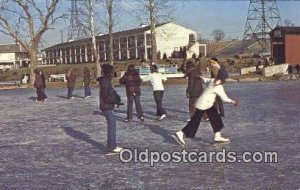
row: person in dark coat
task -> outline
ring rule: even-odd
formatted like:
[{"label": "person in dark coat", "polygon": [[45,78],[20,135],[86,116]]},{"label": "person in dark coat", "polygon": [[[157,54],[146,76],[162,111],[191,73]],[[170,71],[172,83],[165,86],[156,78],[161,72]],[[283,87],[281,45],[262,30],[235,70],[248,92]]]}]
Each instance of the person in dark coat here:
[{"label": "person in dark coat", "polygon": [[84,93],[84,97],[86,98],[91,97],[91,91],[89,86],[90,84],[90,77],[91,77],[89,69],[86,67],[84,67],[83,73],[83,77]]},{"label": "person in dark coat", "polygon": [[46,84],[45,79],[45,77],[42,71],[41,70],[37,70],[35,73],[35,79],[34,86],[37,90],[37,101],[43,101],[47,99],[47,97],[45,93]]},{"label": "person in dark coat", "polygon": [[138,73],[133,64],[132,64],[130,65],[129,65],[125,74],[121,77],[119,81],[120,83],[121,84],[126,86],[127,104],[127,116],[125,120],[127,122],[128,122],[133,119],[132,118],[133,106],[133,101],[135,102],[137,117],[142,121],[144,121],[143,113],[140,101],[141,92],[140,88],[142,81]]},{"label": "person in dark coat", "polygon": [[300,74],[300,65],[298,64],[295,66],[297,74]]},{"label": "person in dark coat", "polygon": [[[202,79],[199,77],[202,75],[200,70],[196,68],[195,64],[191,61],[188,61],[186,64],[186,75],[188,78],[188,86],[186,90],[186,96],[189,100],[189,114],[191,119],[197,109],[195,107],[196,101],[202,93],[203,92]],[[207,115],[208,114],[204,113],[203,118],[204,121],[207,121],[208,119]]]},{"label": "person in dark coat", "polygon": [[99,81],[100,91],[100,109],[103,113],[106,119],[107,123],[107,149],[108,153],[119,153],[121,152],[123,148],[122,147],[118,147],[116,143],[116,121],[114,113],[114,109],[115,105],[119,106],[120,105],[124,105],[121,103],[121,99],[120,97],[115,90],[112,84],[112,82],[114,71],[113,66],[108,64],[103,64],[102,66],[102,70],[103,76],[97,78],[98,83]]},{"label": "person in dark coat", "polygon": [[288,67],[288,74],[292,74],[293,73],[293,69],[292,65],[289,64]]},{"label": "person in dark coat", "polygon": [[73,99],[73,92],[75,85],[76,80],[76,76],[73,70],[74,69],[70,69],[67,74],[66,76],[67,82],[68,93],[68,97],[69,99]]},{"label": "person in dark coat", "polygon": [[[211,74],[211,78],[216,78],[217,76],[217,72],[221,67],[221,66],[217,58],[214,57],[210,59]],[[216,100],[214,106],[215,106],[219,113],[221,117],[224,117],[225,116],[224,107],[222,99],[218,96],[217,95]]]},{"label": "person in dark coat", "polygon": [[239,106],[239,101],[229,98],[226,93],[223,85],[226,80],[224,80],[228,77],[228,73],[223,66],[218,71],[216,78],[212,78],[208,79],[201,77],[204,83],[206,83],[206,87],[201,95],[198,99],[196,103],[196,110],[193,116],[189,122],[179,131],[178,131],[172,136],[180,145],[185,146],[185,137],[194,138],[196,134],[201,121],[202,116],[205,111],[207,113],[214,133],[214,143],[221,143],[230,142],[230,139],[222,137],[221,131],[224,126],[223,122],[221,118],[214,105],[215,100],[217,95],[221,97],[224,102],[233,104],[235,106]]}]

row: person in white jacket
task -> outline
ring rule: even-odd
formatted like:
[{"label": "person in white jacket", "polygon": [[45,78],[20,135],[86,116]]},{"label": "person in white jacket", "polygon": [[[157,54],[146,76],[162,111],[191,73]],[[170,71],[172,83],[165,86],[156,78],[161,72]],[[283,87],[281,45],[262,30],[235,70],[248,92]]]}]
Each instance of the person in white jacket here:
[{"label": "person in white jacket", "polygon": [[150,81],[152,85],[153,89],[153,94],[154,98],[157,108],[157,116],[159,116],[159,120],[166,118],[166,114],[167,114],[164,108],[163,107],[162,103],[164,92],[164,88],[163,81],[165,81],[168,79],[160,73],[158,73],[158,69],[156,65],[151,65],[150,69],[151,71],[151,73],[141,80],[146,81]]},{"label": "person in white jacket", "polygon": [[224,126],[223,122],[214,105],[217,94],[224,102],[234,104],[232,105],[238,106],[240,101],[230,99],[226,94],[224,90],[223,84],[225,83],[225,80],[228,76],[228,74],[224,67],[221,67],[218,72],[216,79],[209,79],[201,77],[207,85],[202,94],[198,99],[196,103],[196,111],[186,126],[182,130],[178,131],[173,135],[172,135],[177,142],[182,145],[185,145],[184,137],[194,137],[197,131],[201,121],[203,113],[206,112],[209,118],[212,127],[214,132],[214,142],[229,142],[230,140],[221,136],[221,130]]}]

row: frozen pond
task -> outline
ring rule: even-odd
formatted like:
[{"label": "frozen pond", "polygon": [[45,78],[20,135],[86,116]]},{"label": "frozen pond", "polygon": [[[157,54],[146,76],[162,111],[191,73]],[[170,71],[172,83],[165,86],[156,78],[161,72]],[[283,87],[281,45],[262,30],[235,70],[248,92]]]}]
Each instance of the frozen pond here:
[{"label": "frozen pond", "polygon": [[[209,123],[202,123],[195,138],[186,140],[187,145],[185,151],[203,151],[207,152],[220,151],[233,151],[240,155],[245,151],[256,152],[275,151],[278,155],[278,163],[233,163],[225,162],[199,163],[171,162],[167,163],[159,162],[152,167],[147,163],[122,163],[117,155],[111,156],[105,156],[106,134],[106,123],[99,109],[98,89],[92,89],[93,98],[83,99],[83,89],[79,88],[74,90],[75,99],[71,100],[66,99],[67,89],[45,89],[49,100],[40,103],[34,102],[36,94],[34,89],[0,90],[0,101],[1,107],[0,118],[0,189],[129,189],[300,189],[300,183],[300,92],[300,81],[282,82],[236,83],[226,84],[226,91],[230,97],[238,98],[241,102],[241,106],[236,108],[231,105],[225,105],[225,113],[223,134],[231,139],[231,144],[213,144],[213,134]],[[141,99],[146,121],[142,123],[136,120],[130,123],[122,122],[126,116],[126,106],[120,107],[116,112],[117,120],[117,139],[120,144],[128,148],[143,151],[147,148],[151,151],[166,152],[183,151],[182,147],[175,143],[169,135],[183,127],[188,117],[188,101],[185,97],[185,85],[168,85],[166,89],[164,100],[165,107],[168,113],[168,118],[162,121],[157,121],[155,114],[156,110],[150,86],[143,86]],[[116,89],[123,97],[123,102],[126,102],[125,89],[121,87]]]}]

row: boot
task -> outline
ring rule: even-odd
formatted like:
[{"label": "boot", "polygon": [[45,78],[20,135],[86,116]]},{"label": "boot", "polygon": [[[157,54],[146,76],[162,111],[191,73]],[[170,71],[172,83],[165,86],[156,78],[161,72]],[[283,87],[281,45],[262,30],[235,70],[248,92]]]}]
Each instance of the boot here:
[{"label": "boot", "polygon": [[214,141],[217,143],[231,142],[230,141],[230,139],[226,138],[224,138],[222,137],[220,132],[216,132],[214,137]]}]

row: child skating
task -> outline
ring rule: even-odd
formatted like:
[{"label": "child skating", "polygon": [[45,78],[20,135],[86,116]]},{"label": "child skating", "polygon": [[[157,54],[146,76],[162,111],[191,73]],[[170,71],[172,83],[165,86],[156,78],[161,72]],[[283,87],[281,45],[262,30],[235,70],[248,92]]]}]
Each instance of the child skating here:
[{"label": "child skating", "polygon": [[164,110],[162,101],[163,103],[164,88],[163,81],[165,81],[168,79],[160,73],[159,74],[158,69],[156,65],[151,65],[150,69],[151,71],[151,73],[144,78],[143,77],[143,81],[150,81],[152,85],[153,89],[153,94],[155,102],[157,107],[157,111],[156,115],[159,117],[158,120],[162,120],[166,118],[167,117],[165,109]]},{"label": "child skating", "polygon": [[135,103],[135,105],[138,119],[142,121],[144,121],[144,118],[142,108],[140,101],[141,92],[140,88],[142,80],[141,79],[138,72],[136,70],[134,65],[132,64],[128,66],[127,71],[121,78],[119,81],[120,83],[121,84],[126,86],[127,104],[127,116],[125,119],[126,122],[130,122],[132,120],[133,110],[133,100]]},{"label": "child skating", "polygon": [[116,154],[121,152],[123,148],[116,145],[116,121],[114,113],[114,109],[115,105],[119,106],[120,105],[124,105],[121,103],[121,99],[120,97],[115,90],[112,84],[112,82],[114,71],[113,66],[108,64],[103,64],[102,67],[103,76],[98,78],[97,79],[100,85],[100,109],[105,117],[107,124],[107,154]]},{"label": "child skating", "polygon": [[231,141],[227,138],[222,137],[221,130],[224,126],[221,117],[214,106],[214,103],[217,95],[221,97],[224,102],[234,104],[232,105],[238,106],[240,101],[230,99],[226,94],[224,90],[223,84],[225,83],[225,79],[228,77],[228,73],[225,70],[223,66],[219,70],[216,79],[208,79],[201,77],[207,85],[202,94],[198,99],[196,103],[196,110],[190,121],[188,123],[182,130],[176,132],[173,137],[180,145],[184,146],[185,142],[184,138],[187,137],[193,138],[197,131],[201,121],[203,113],[206,112],[209,118],[212,127],[214,132],[214,142],[227,142]]}]

